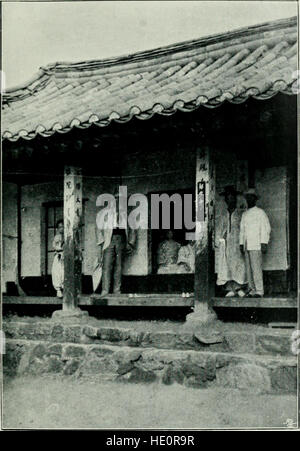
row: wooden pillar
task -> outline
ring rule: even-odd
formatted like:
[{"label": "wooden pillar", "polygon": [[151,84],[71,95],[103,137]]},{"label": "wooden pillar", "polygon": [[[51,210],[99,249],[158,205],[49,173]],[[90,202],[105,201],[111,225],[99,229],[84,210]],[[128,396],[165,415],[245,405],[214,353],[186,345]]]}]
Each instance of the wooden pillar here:
[{"label": "wooden pillar", "polygon": [[63,310],[72,310],[78,308],[81,292],[82,260],[81,228],[82,214],[82,172],[81,168],[70,166],[65,166],[64,173],[64,287]]},{"label": "wooden pillar", "polygon": [[207,304],[209,300],[214,294],[214,257],[213,246],[214,224],[215,181],[215,166],[212,160],[211,150],[206,145],[196,148],[196,224],[195,279],[194,291],[196,303],[203,303]]},{"label": "wooden pillar", "polygon": [[19,296],[23,295],[24,297],[26,294],[21,285],[22,281],[21,272],[22,266],[21,261],[22,263],[22,210],[21,206],[22,198],[22,186],[18,181],[17,184],[17,254],[16,277],[16,284]]}]

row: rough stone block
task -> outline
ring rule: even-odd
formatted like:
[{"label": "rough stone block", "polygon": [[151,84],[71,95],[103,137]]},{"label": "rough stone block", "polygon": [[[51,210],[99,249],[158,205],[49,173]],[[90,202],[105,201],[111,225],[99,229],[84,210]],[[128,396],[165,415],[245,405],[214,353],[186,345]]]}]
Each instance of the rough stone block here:
[{"label": "rough stone block", "polygon": [[46,355],[47,351],[46,346],[43,344],[38,344],[34,346],[31,352],[30,358],[30,362],[34,359],[39,358],[37,359],[41,359]]},{"label": "rough stone block", "polygon": [[227,333],[225,336],[225,340],[227,347],[227,351],[231,352],[244,353],[248,354],[249,353],[253,353],[255,349],[255,339],[254,334],[248,333]]},{"label": "rough stone block", "polygon": [[125,362],[127,363],[122,363],[118,365],[117,372],[118,374],[123,375],[133,370],[134,366],[134,363],[132,362]]},{"label": "rough stone block", "polygon": [[167,331],[163,332],[150,332],[146,334],[142,337],[142,344],[145,346],[152,346],[156,348],[164,348],[169,349],[167,348],[175,349],[176,347],[177,338],[175,333]]},{"label": "rough stone block", "polygon": [[185,385],[189,387],[200,388],[206,388],[208,385],[208,381],[205,376],[205,374],[201,374],[200,372],[200,374],[188,377],[185,381]]},{"label": "rough stone block", "polygon": [[12,343],[6,343],[6,352],[3,356],[3,368],[4,374],[11,376],[15,376],[18,372],[18,370],[20,363],[22,357],[26,351],[26,346],[18,344]]},{"label": "rough stone block", "polygon": [[135,362],[141,358],[142,352],[141,350],[132,349],[125,347],[120,349],[115,352],[113,357],[115,361],[119,364],[124,364],[132,362]]},{"label": "rough stone block", "polygon": [[100,327],[99,329],[98,327],[98,336],[101,340],[113,342],[122,341],[122,335],[121,331],[117,328],[104,327]]},{"label": "rough stone block", "polygon": [[146,383],[150,383],[154,382],[157,378],[156,374],[154,372],[137,367],[134,367],[132,371],[122,376],[121,375],[122,380],[126,380],[129,382],[137,383],[139,382]]},{"label": "rough stone block", "polygon": [[79,325],[72,325],[68,326],[65,326],[64,328],[64,332],[63,337],[64,335],[64,341],[69,342],[75,343],[79,343],[80,342],[81,332],[81,326]]},{"label": "rough stone block", "polygon": [[243,362],[244,360],[243,356],[240,356],[227,353],[217,353],[216,355],[215,366],[216,364],[216,369],[225,367],[231,364],[238,364]]},{"label": "rough stone block", "polygon": [[71,359],[71,360],[67,362],[65,366],[63,371],[64,375],[71,375],[75,373],[78,369],[80,365],[80,361],[77,359]]},{"label": "rough stone block", "polygon": [[62,345],[60,344],[52,344],[54,345],[50,345],[47,349],[47,354],[52,355],[54,355],[61,356],[62,352]]},{"label": "rough stone block", "polygon": [[202,349],[203,347],[194,337],[194,335],[190,333],[179,333],[181,334],[176,334],[175,343],[175,348],[178,349]]},{"label": "rough stone block", "polygon": [[55,324],[52,328],[51,336],[53,340],[58,341],[63,341],[64,337],[64,330],[63,326],[59,324]]},{"label": "rough stone block", "polygon": [[236,388],[244,390],[258,392],[258,393],[265,392],[269,392],[271,389],[271,382],[268,370],[267,368],[250,363],[242,363],[240,364],[230,364],[222,368],[217,371],[217,385],[223,387]]},{"label": "rough stone block", "polygon": [[61,373],[64,367],[64,364],[60,358],[54,355],[48,357],[46,373]]},{"label": "rough stone block", "polygon": [[3,329],[7,338],[19,338],[19,323],[17,322],[5,322],[4,320],[3,325]]},{"label": "rough stone block", "polygon": [[98,329],[97,327],[89,326],[85,326],[82,331],[85,335],[91,338],[98,338]]},{"label": "rough stone block", "polygon": [[89,349],[89,355],[93,355],[93,354],[99,358],[108,357],[112,355],[112,354],[116,351],[108,347],[105,347],[105,345],[96,345],[90,348]]},{"label": "rough stone block", "polygon": [[65,348],[64,346],[62,358],[67,360],[67,359],[79,357],[78,358],[85,356],[86,352],[86,348],[85,350],[84,346],[79,346],[67,345]]},{"label": "rough stone block", "polygon": [[118,365],[110,357],[104,358],[98,358],[90,354],[82,363],[80,367],[80,373],[84,375],[100,375],[104,376],[107,374],[113,374],[117,373]]},{"label": "rough stone block", "polygon": [[294,366],[279,366],[270,370],[270,374],[272,389],[275,391],[292,392],[296,392],[297,388],[297,369],[296,365]]},{"label": "rough stone block", "polygon": [[256,335],[256,347],[255,352],[258,354],[287,355],[285,356],[292,355],[291,348],[291,343],[289,335],[264,335]]},{"label": "rough stone block", "polygon": [[126,344],[129,346],[143,346],[143,341],[145,333],[143,332],[139,332],[131,330],[129,336],[130,337],[126,340]]},{"label": "rough stone block", "polygon": [[194,381],[193,384],[197,384],[202,387],[204,382],[213,380],[216,376],[215,360],[212,356],[207,356],[207,358],[202,360],[198,359],[189,359],[183,363],[182,369],[184,374],[190,381]]},{"label": "rough stone block", "polygon": [[162,383],[169,385],[175,382],[181,384],[184,382],[184,374],[181,367],[178,364],[174,363],[175,364],[170,364],[166,366],[163,372],[162,377]]},{"label": "rough stone block", "polygon": [[34,334],[34,339],[39,340],[48,340],[51,335],[52,328],[52,324],[48,323],[35,323]]},{"label": "rough stone block", "polygon": [[122,341],[126,341],[130,339],[131,329],[129,329],[121,328],[120,330],[119,328],[120,334],[120,336]]},{"label": "rough stone block", "polygon": [[34,323],[19,323],[17,330],[17,337],[23,339],[33,339],[35,338],[36,326]]}]

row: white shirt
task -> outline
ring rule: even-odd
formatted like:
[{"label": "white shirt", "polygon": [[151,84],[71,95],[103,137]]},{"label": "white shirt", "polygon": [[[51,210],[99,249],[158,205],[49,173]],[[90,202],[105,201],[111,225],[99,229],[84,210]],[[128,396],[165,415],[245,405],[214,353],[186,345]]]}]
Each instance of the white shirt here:
[{"label": "white shirt", "polygon": [[241,220],[240,229],[240,244],[243,245],[245,250],[261,250],[261,243],[268,244],[269,241],[271,229],[269,220],[265,212],[260,208],[254,206],[243,213]]}]

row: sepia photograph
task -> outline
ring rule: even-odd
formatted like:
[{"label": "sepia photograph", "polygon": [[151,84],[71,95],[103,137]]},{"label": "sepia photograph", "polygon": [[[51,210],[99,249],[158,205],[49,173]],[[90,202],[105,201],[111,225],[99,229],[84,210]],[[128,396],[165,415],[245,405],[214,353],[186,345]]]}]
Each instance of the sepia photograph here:
[{"label": "sepia photograph", "polygon": [[1,368],[1,430],[102,430],[100,444],[106,448],[139,448],[163,446],[200,447],[199,431],[295,430],[299,428],[298,388],[300,343],[298,276],[299,242],[299,177],[298,144],[300,76],[299,63],[299,1],[127,1],[3,1],[1,5],[1,310],[0,338]]}]

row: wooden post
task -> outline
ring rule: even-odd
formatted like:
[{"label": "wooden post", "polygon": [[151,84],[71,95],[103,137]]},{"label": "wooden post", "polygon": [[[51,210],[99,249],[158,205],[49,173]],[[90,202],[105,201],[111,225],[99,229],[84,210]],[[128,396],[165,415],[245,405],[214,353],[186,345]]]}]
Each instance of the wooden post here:
[{"label": "wooden post", "polygon": [[64,255],[64,286],[63,309],[55,311],[51,317],[56,320],[80,318],[88,315],[88,312],[80,310],[78,306],[79,304],[81,292],[82,260],[81,230],[82,210],[82,169],[71,166],[65,166],[64,175],[64,247],[63,251]]},{"label": "wooden post", "polygon": [[213,241],[214,209],[215,187],[215,168],[210,155],[210,149],[206,146],[196,149],[196,245],[195,268],[195,301],[207,303],[213,294],[214,286],[214,270]]},{"label": "wooden post", "polygon": [[82,212],[82,172],[81,168],[70,166],[65,166],[64,175],[64,287],[63,310],[70,310],[78,308],[81,292],[82,260],[81,230]]},{"label": "wooden post", "polygon": [[196,147],[196,208],[195,261],[195,273],[194,290],[195,302],[194,313],[187,315],[186,322],[189,328],[193,325],[197,328],[204,326],[214,320],[217,316],[209,309],[209,299],[214,295],[214,263],[213,246],[214,224],[215,177],[215,168],[211,156],[211,151],[208,146]]},{"label": "wooden post", "polygon": [[17,184],[17,254],[16,277],[16,284],[19,296],[25,296],[26,294],[23,289],[21,285],[22,280],[21,275],[22,263],[21,265],[22,257],[22,214],[21,210],[22,192],[22,186],[18,181]]}]

